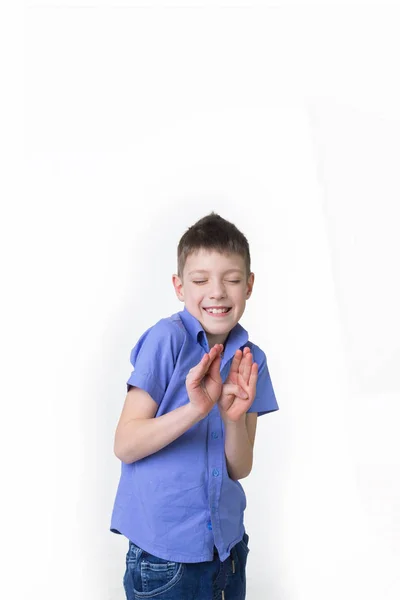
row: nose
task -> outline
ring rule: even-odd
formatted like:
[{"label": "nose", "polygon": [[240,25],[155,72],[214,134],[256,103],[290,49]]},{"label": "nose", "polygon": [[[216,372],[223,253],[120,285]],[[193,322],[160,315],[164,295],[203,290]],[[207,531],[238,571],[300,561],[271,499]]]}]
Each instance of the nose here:
[{"label": "nose", "polygon": [[211,299],[217,299],[224,298],[226,295],[225,289],[224,285],[219,282],[214,282],[211,288],[210,300]]}]

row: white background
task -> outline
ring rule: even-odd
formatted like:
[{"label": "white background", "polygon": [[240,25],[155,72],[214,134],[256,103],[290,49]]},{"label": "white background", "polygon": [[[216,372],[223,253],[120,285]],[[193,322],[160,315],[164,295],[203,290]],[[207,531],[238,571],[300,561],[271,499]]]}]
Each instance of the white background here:
[{"label": "white background", "polygon": [[0,591],[1,598],[121,600],[126,540],[108,531],[120,466],[113,454],[113,438],[131,370],[129,355],[140,334],[159,319],[183,308],[173,293],[171,276],[176,270],[176,245],[188,226],[213,210],[235,223],[249,239],[256,281],[242,321],[252,340],[265,350],[280,410],[259,420],[253,472],[243,483],[247,493],[246,527],[249,533],[248,600],[398,599],[400,591],[400,447],[398,435],[400,390],[399,243],[400,160],[399,11],[396,5],[261,3],[150,3],[77,1],[16,4],[1,18],[4,138],[1,234],[2,276],[2,392],[5,414],[2,423],[2,532],[6,553]]}]

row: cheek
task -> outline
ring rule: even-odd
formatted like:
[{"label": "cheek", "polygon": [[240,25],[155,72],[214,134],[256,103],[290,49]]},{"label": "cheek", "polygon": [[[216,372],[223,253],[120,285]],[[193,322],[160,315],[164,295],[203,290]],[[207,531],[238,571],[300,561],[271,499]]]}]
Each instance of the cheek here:
[{"label": "cheek", "polygon": [[245,302],[246,298],[246,291],[244,290],[239,290],[235,295],[235,299],[238,304],[241,304]]},{"label": "cheek", "polygon": [[190,295],[190,300],[195,303],[199,302],[202,300],[204,295],[200,290],[196,289],[195,290],[191,290]]}]

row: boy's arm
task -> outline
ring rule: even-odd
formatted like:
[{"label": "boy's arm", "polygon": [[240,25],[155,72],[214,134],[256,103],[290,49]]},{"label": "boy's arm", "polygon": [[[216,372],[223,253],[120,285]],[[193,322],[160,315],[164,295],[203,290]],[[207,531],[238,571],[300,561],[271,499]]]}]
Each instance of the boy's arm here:
[{"label": "boy's arm", "polygon": [[231,479],[238,480],[247,477],[250,473],[252,469],[253,459],[253,450],[255,438],[257,422],[257,412],[245,413],[238,421],[225,423],[225,453],[228,473]]},{"label": "boy's arm", "polygon": [[214,344],[209,353],[205,353],[199,363],[190,369],[185,381],[189,399],[189,403],[154,419],[158,405],[148,392],[141,388],[135,386],[128,392],[115,435],[114,452],[119,459],[126,463],[132,463],[158,451],[166,446],[179,437],[207,415],[220,397],[222,388],[222,380],[220,374],[220,367],[222,344]]},{"label": "boy's arm", "polygon": [[134,386],[127,394],[122,412],[116,429],[114,445],[114,454],[125,463],[132,463],[160,450],[182,435],[202,418],[194,408],[191,402],[156,418],[157,404],[147,392]]}]

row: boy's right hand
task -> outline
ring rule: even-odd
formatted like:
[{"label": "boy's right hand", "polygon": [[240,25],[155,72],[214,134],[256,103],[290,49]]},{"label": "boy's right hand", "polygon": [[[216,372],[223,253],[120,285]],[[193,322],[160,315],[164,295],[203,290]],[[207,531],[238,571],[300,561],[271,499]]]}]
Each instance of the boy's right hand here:
[{"label": "boy's right hand", "polygon": [[221,353],[223,350],[223,344],[217,344],[212,347],[210,352],[205,354],[197,365],[190,370],[186,378],[186,388],[190,402],[200,418],[204,418],[211,410],[218,400],[221,395],[222,389],[222,379],[220,373]]}]

